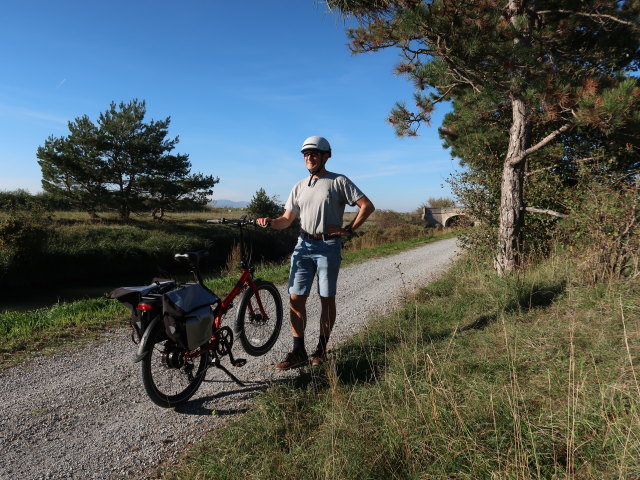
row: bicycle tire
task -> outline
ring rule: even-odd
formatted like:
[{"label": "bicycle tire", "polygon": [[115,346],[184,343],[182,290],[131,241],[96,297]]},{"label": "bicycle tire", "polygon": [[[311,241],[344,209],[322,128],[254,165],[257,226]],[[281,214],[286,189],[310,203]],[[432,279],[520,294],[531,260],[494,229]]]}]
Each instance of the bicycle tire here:
[{"label": "bicycle tire", "polygon": [[154,324],[147,343],[147,351],[141,362],[141,375],[144,388],[150,399],[157,405],[164,408],[176,407],[188,401],[196,392],[204,379],[209,360],[209,352],[205,351],[194,359],[180,359],[181,355],[187,352],[166,338],[163,321],[159,321]]},{"label": "bicycle tire", "polygon": [[239,303],[235,327],[235,332],[243,348],[251,356],[261,356],[268,352],[276,342],[281,330],[283,315],[282,300],[279,292],[273,283],[256,279],[255,283],[259,297],[269,318],[265,318],[260,314],[254,291],[250,289],[245,290]]}]

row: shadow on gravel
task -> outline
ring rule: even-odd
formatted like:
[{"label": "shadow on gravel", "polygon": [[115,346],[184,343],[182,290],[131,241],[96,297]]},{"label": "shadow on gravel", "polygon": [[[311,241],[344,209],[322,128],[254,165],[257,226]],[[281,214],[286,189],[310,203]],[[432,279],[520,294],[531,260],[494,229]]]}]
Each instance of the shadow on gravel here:
[{"label": "shadow on gravel", "polygon": [[[185,404],[175,408],[175,412],[187,415],[234,415],[247,412],[249,408],[227,409],[223,409],[215,408],[205,407],[205,405],[227,397],[239,396],[243,397],[253,396],[257,393],[264,392],[267,388],[275,383],[285,382],[287,380],[277,381],[270,380],[268,381],[244,381],[244,386],[229,390],[225,390],[210,395],[195,397]],[[213,379],[203,381],[209,383],[227,384],[235,383],[230,380],[224,380]]]}]

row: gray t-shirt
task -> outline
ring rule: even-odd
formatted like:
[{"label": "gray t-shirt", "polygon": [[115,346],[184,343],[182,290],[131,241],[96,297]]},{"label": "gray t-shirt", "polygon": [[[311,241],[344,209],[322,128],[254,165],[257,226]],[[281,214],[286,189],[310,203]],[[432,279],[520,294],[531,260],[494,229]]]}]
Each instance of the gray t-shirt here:
[{"label": "gray t-shirt", "polygon": [[355,184],[344,175],[328,172],[320,178],[311,180],[311,184],[309,187],[309,177],[299,181],[293,188],[285,204],[285,209],[294,213],[300,217],[302,231],[312,234],[328,233],[327,226],[331,224],[342,226],[344,212],[346,204],[353,206],[364,194]]}]

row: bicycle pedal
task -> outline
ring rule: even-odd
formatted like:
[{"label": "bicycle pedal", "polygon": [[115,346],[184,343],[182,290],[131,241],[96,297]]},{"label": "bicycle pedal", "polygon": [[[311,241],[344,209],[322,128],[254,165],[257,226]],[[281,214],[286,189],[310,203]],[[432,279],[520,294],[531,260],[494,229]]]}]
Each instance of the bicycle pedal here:
[{"label": "bicycle pedal", "polygon": [[239,359],[235,359],[232,364],[235,367],[243,367],[246,363],[246,359],[238,358]]}]

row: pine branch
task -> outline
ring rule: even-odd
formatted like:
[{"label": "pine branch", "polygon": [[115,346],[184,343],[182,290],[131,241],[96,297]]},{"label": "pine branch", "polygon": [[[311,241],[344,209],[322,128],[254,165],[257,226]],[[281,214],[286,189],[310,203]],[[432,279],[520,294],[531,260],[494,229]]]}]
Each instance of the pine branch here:
[{"label": "pine branch", "polygon": [[548,209],[542,209],[534,207],[526,207],[523,209],[527,212],[532,213],[538,213],[545,214],[561,218],[566,218],[568,215]]},{"label": "pine branch", "polygon": [[448,56],[444,55],[439,56],[446,62],[449,67],[450,72],[452,76],[456,78],[460,84],[464,84],[468,85],[473,89],[475,93],[480,93],[481,89],[471,78],[470,72],[464,72],[455,66],[455,62],[451,60]]},{"label": "pine branch", "polygon": [[[410,61],[414,61],[421,56],[435,56],[438,54],[434,50],[425,48],[419,48],[417,49],[411,48],[409,44],[402,47],[402,51],[405,58]],[[412,55],[406,55],[406,52],[410,53]]]},{"label": "pine branch", "polygon": [[573,15],[581,16],[590,17],[609,20],[637,29],[639,27],[636,23],[624,20],[609,14],[598,14],[582,12],[579,12],[568,10],[559,9],[561,10],[548,10],[538,11],[536,14],[541,15],[557,13]]},{"label": "pine branch", "polygon": [[[562,165],[560,164],[554,164],[554,165],[534,170],[529,172],[524,175],[527,177],[545,171],[549,171]],[[596,160],[603,159],[605,155],[601,155],[593,157],[588,157],[581,159],[574,160],[572,163],[579,164],[585,163]]]},{"label": "pine branch", "polygon": [[523,161],[526,157],[536,152],[544,147],[550,143],[558,136],[571,128],[573,124],[567,123],[556,130],[552,132],[535,145],[534,145],[526,150],[525,151],[519,161]]},{"label": "pine branch", "polygon": [[450,92],[456,87],[462,85],[462,83],[453,83],[455,84],[440,87],[436,87],[440,90],[446,88],[446,91],[432,101],[435,104],[440,102],[444,99],[449,96]]},{"label": "pine branch", "polygon": [[[449,71],[457,82],[457,86],[463,85],[468,85],[477,93],[481,91],[478,85],[483,83],[478,79],[472,79],[475,75],[471,72],[462,70],[459,65],[449,54],[450,49],[446,46],[446,41],[439,36],[438,37],[434,48],[412,48],[409,42],[402,46],[402,56],[411,63],[418,64],[417,59],[422,56],[441,58],[449,67]],[[416,37],[409,40],[417,40],[420,38]]]},{"label": "pine branch", "polygon": [[351,40],[351,44],[348,47],[353,54],[376,52],[376,51],[385,49],[390,47],[394,47],[398,46],[401,42],[400,40],[396,40],[385,42],[374,42],[370,40],[356,40]]}]

